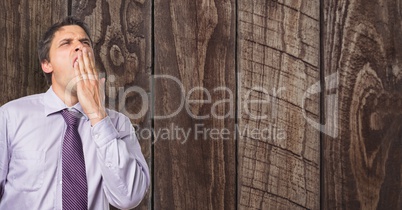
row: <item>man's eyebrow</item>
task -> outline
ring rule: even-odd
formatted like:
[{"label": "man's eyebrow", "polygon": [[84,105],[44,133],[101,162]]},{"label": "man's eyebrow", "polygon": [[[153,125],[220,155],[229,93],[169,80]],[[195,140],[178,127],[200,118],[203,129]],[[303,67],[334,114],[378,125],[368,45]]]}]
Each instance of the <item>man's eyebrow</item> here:
[{"label": "man's eyebrow", "polygon": [[62,39],[58,42],[61,43],[67,41],[67,42],[71,42],[72,39],[70,38],[65,38],[63,39]]},{"label": "man's eyebrow", "polygon": [[91,43],[90,39],[88,38],[83,38],[78,40],[81,42],[82,42],[86,41],[90,43]]},{"label": "man's eyebrow", "polygon": [[[70,38],[63,38],[65,39],[61,39],[59,42],[59,43],[66,42],[70,42],[74,39]],[[90,39],[88,38],[82,38],[78,40],[81,42],[85,42],[86,41],[90,43],[91,43]]]}]

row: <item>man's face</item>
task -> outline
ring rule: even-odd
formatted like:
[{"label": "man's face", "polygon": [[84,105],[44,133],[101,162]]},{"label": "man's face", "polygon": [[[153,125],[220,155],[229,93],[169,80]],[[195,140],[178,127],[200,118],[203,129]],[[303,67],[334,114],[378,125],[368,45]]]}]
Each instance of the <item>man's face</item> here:
[{"label": "man's face", "polygon": [[54,35],[49,52],[50,62],[42,63],[42,67],[45,72],[48,73],[52,72],[52,85],[55,89],[64,91],[69,83],[69,82],[74,81],[75,74],[74,71],[74,64],[77,60],[79,54],[85,47],[91,55],[91,59],[94,59],[93,55],[93,51],[89,37],[81,27],[76,25],[62,26]]}]

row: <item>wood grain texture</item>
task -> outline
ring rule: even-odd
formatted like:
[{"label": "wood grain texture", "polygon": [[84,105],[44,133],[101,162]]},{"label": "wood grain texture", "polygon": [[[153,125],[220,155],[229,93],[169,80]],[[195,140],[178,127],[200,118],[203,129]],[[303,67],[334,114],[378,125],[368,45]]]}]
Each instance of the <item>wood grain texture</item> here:
[{"label": "wood grain texture", "polygon": [[402,40],[402,6],[400,1],[394,0],[389,1],[381,0],[368,2],[360,0],[342,1],[332,1],[325,1],[324,8],[324,33],[323,40],[325,76],[337,75],[338,87],[329,92],[337,97],[326,96],[324,113],[337,113],[331,116],[327,116],[328,120],[334,122],[328,127],[337,136],[325,136],[323,148],[324,176],[322,181],[324,185],[323,200],[323,209],[362,209],[366,210],[379,209],[402,209],[402,120],[401,104],[402,100]]},{"label": "wood grain texture", "polygon": [[319,123],[320,116],[319,109],[319,94],[309,94],[311,88],[320,83],[319,62],[319,0],[295,1],[282,0],[274,1],[262,1],[240,0],[238,10],[239,46],[238,53],[239,73],[239,105],[238,109],[239,121],[239,139],[238,156],[239,160],[238,177],[239,194],[238,209],[319,209],[320,184],[320,153],[319,131],[313,128],[306,119]]},{"label": "wood grain texture", "polygon": [[[402,3],[397,0],[384,1],[334,0],[322,1],[323,11],[322,38],[320,35],[319,0],[274,0],[262,1],[240,0],[115,0],[72,0],[71,13],[81,18],[90,25],[95,46],[97,67],[107,78],[106,101],[108,107],[127,114],[136,126],[144,154],[152,170],[153,188],[137,209],[320,209],[320,195],[322,200],[321,209],[402,209],[402,80]],[[68,0],[5,1],[0,2],[0,39],[0,69],[0,105],[22,96],[43,92],[48,88],[37,58],[37,41],[49,25],[67,15]],[[323,173],[320,179],[320,128],[323,139]],[[156,64],[152,83],[152,63]],[[151,25],[152,13],[156,22]],[[320,37],[323,43],[320,55]],[[154,61],[152,57],[153,45],[155,52]],[[236,41],[236,26],[239,37]],[[239,47],[235,55],[236,42]],[[320,193],[320,181],[323,187]]]},{"label": "wood grain texture", "polygon": [[[152,139],[148,132],[151,131],[151,66],[152,39],[151,32],[151,0],[117,0],[111,1],[107,0],[87,1],[72,0],[72,15],[76,16],[84,20],[90,26],[94,45],[95,57],[98,70],[106,76],[106,103],[108,108],[116,110],[128,116],[135,127],[142,149],[144,155],[150,168],[152,168],[152,151],[151,149]],[[145,198],[136,209],[151,209],[151,202],[152,186]]]},{"label": "wood grain texture", "polygon": [[53,1],[49,0],[31,1],[23,1],[5,0],[0,3],[1,16],[0,17],[0,28],[1,32],[0,37],[1,41],[0,46],[0,57],[2,60],[0,63],[1,74],[0,75],[0,105],[17,98],[28,95],[38,93],[45,92],[48,88],[46,80],[42,70],[39,64],[37,49],[37,43],[46,29],[53,23],[67,14],[67,0],[59,0]]},{"label": "wood grain texture", "polygon": [[[155,111],[154,176],[154,209],[235,209],[236,178],[235,133],[235,52],[235,2],[227,0],[188,0],[184,1],[174,0],[156,0],[154,8],[155,20],[155,96]],[[173,135],[161,135],[161,132]]]}]

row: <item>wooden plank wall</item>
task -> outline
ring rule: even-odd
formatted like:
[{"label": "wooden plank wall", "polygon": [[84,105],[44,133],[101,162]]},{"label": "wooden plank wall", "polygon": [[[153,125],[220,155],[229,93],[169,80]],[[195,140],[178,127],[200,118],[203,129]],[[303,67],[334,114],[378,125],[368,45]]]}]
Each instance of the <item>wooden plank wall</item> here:
[{"label": "wooden plank wall", "polygon": [[239,199],[238,203],[239,209],[319,209],[320,181],[320,155],[319,132],[307,123],[304,117],[319,122],[320,99],[317,95],[306,97],[309,87],[320,81],[319,64],[319,1],[315,0],[291,1],[260,1],[244,0],[239,2],[239,55],[238,59],[240,76],[239,93],[239,156]]},{"label": "wooden plank wall", "polygon": [[274,0],[262,1],[240,0],[96,0],[92,1],[66,0],[53,0],[17,1],[5,0],[0,3],[1,18],[0,73],[0,104],[22,96],[43,92],[48,88],[37,59],[36,46],[38,38],[51,23],[69,14],[82,18],[90,25],[95,46],[97,67],[107,77],[106,102],[108,107],[126,113],[136,127],[142,148],[153,175],[151,188],[143,202],[136,209],[386,209],[402,209],[402,144],[402,120],[401,116],[402,66],[402,6],[399,0],[381,0],[366,2],[362,0]]},{"label": "wooden plank wall", "polygon": [[235,123],[235,42],[235,2],[231,0],[202,1],[198,0],[156,0],[154,5],[155,19],[154,26],[155,42],[155,68],[154,77],[155,93],[154,97],[155,105],[154,128],[156,135],[160,134],[167,129],[171,136],[155,136],[154,151],[154,209],[236,209],[236,203],[236,145],[234,133]]},{"label": "wooden plank wall", "polygon": [[402,118],[401,114],[402,90],[402,12],[402,2],[398,0],[383,0],[373,1],[353,0],[349,1],[327,0],[323,6],[323,72],[324,76],[333,82],[326,98],[325,105],[326,122],[332,122],[328,128],[333,135],[325,135],[323,143],[323,177],[321,181],[323,185],[323,209],[362,209],[366,210],[379,209],[402,209]]},{"label": "wooden plank wall", "polygon": [[[0,90],[2,94],[0,94],[0,105],[17,98],[27,95],[42,92],[47,90],[47,83],[44,77],[38,60],[37,51],[37,43],[40,37],[50,24],[67,15],[67,0],[60,0],[24,1],[4,0],[0,2],[1,17],[0,20],[1,41],[0,46],[0,56],[1,60],[0,64],[1,74]],[[44,10],[50,12],[43,12]]]}]

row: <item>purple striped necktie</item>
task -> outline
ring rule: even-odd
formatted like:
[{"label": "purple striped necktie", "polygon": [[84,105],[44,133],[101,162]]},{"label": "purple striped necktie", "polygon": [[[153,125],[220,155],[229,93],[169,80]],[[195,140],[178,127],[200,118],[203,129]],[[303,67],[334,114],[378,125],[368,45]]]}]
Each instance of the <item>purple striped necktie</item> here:
[{"label": "purple striped necktie", "polygon": [[88,201],[87,197],[88,191],[85,164],[82,145],[81,139],[78,132],[78,127],[79,119],[77,115],[72,113],[65,109],[61,113],[67,125],[67,129],[66,130],[62,147],[62,200],[63,210],[83,210],[88,208],[87,205]]}]

